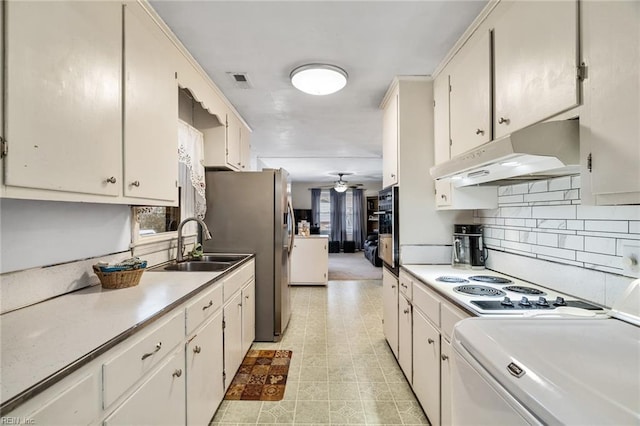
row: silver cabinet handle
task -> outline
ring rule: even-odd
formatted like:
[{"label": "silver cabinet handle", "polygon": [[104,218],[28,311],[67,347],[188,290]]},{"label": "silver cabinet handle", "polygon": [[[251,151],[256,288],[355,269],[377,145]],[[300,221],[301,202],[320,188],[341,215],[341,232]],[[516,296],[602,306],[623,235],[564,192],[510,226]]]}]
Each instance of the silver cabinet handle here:
[{"label": "silver cabinet handle", "polygon": [[449,357],[447,355],[443,354],[442,353],[441,358],[443,361],[447,361]]},{"label": "silver cabinet handle", "polygon": [[173,372],[172,376],[175,377],[180,377],[182,374],[182,369],[177,369]]},{"label": "silver cabinet handle", "polygon": [[504,117],[500,117],[498,121],[499,124],[509,124],[510,120],[509,119]]},{"label": "silver cabinet handle", "polygon": [[213,305],[213,301],[211,299],[208,304],[202,308],[203,311],[207,309]]},{"label": "silver cabinet handle", "polygon": [[477,135],[484,135],[485,132],[483,132],[485,131],[481,129],[477,129],[475,133]]},{"label": "silver cabinet handle", "polygon": [[193,352],[197,354],[201,352],[201,347],[196,345],[193,349]]},{"label": "silver cabinet handle", "polygon": [[107,184],[108,183],[115,184],[117,181],[115,177],[112,176],[106,179]]},{"label": "silver cabinet handle", "polygon": [[434,342],[435,341],[431,338],[428,338],[428,344],[433,344]]},{"label": "silver cabinet handle", "polygon": [[135,182],[134,180],[131,184],[131,186],[138,187],[140,187],[140,183],[137,179]]},{"label": "silver cabinet handle", "polygon": [[151,356],[160,350],[162,346],[162,342],[158,342],[155,347],[154,351],[147,353],[143,354],[141,358],[143,360]]}]

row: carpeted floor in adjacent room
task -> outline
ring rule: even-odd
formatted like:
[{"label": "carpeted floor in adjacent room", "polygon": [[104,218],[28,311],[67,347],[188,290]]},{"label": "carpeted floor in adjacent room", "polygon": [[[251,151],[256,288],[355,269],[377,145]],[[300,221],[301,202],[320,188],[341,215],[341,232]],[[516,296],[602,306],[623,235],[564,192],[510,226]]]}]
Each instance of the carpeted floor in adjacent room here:
[{"label": "carpeted floor in adjacent room", "polygon": [[364,256],[364,252],[357,252],[353,253],[329,253],[329,281],[340,280],[359,280],[382,279],[382,268],[373,266]]}]

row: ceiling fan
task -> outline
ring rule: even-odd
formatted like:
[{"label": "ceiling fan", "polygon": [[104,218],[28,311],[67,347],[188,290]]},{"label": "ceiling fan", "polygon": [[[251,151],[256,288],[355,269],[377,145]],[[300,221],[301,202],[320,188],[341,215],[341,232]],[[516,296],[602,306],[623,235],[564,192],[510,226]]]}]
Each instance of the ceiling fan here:
[{"label": "ceiling fan", "polygon": [[347,181],[343,180],[343,176],[354,174],[349,172],[343,172],[339,173],[332,173],[340,178],[332,185],[323,187],[320,188],[332,188],[338,192],[344,192],[351,187],[353,189],[363,185],[362,183],[354,184],[349,184]]}]

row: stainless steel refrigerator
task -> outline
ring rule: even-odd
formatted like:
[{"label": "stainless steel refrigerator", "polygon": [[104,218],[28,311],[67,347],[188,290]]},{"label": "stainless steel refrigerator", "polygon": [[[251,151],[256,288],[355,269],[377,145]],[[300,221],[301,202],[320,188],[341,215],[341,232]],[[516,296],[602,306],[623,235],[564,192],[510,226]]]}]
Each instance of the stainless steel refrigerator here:
[{"label": "stainless steel refrigerator", "polygon": [[292,246],[294,220],[287,189],[288,173],[282,169],[268,169],[262,171],[248,172],[206,171],[206,188],[207,210],[204,220],[212,234],[213,238],[203,243],[206,252],[255,253],[256,271],[256,341],[280,341],[290,319],[291,309],[289,286],[289,259]]}]

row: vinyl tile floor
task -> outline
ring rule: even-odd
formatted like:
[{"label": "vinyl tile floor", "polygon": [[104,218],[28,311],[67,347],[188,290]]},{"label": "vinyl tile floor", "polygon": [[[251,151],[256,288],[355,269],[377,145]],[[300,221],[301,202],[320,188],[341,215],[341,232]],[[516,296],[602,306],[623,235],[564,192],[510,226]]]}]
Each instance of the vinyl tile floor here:
[{"label": "vinyl tile floor", "polygon": [[330,281],[326,287],[308,286],[292,287],[292,315],[283,339],[277,343],[254,343],[252,349],[285,349],[293,351],[284,399],[276,402],[246,401],[223,401],[211,422],[212,426],[246,425],[250,424],[309,425],[331,424],[392,425],[429,425],[428,421],[398,365],[383,335],[382,322],[382,280],[362,280],[358,281]]}]

